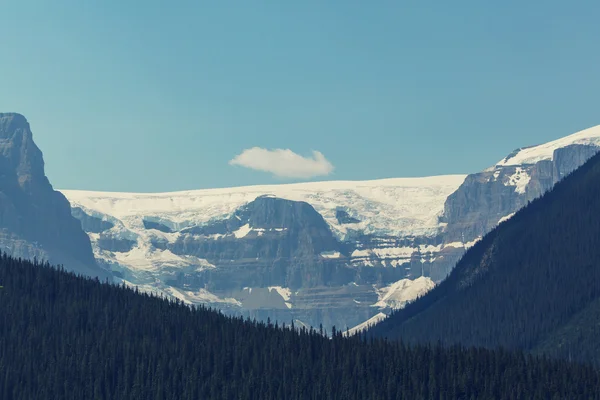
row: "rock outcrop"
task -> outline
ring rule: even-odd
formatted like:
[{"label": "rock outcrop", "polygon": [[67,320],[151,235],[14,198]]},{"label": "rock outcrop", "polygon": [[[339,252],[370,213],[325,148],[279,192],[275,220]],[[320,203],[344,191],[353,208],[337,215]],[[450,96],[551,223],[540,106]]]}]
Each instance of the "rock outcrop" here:
[{"label": "rock outcrop", "polygon": [[67,269],[86,275],[104,277],[108,276],[95,262],[89,237],[82,229],[79,221],[71,215],[71,206],[62,193],[54,191],[44,172],[44,164],[42,153],[33,141],[29,124],[22,115],[14,113],[0,113],[0,248],[13,256],[30,259],[46,260],[56,264],[62,264]]},{"label": "rock outcrop", "polygon": [[322,216],[307,203],[287,200],[266,196],[262,196],[237,210],[231,217],[202,226],[185,229],[174,244],[168,247],[175,255],[189,255],[207,260],[210,263],[222,267],[217,269],[198,274],[197,279],[210,288],[217,289],[229,288],[240,289],[246,286],[281,286],[296,289],[322,285],[346,283],[352,279],[352,273],[343,264],[326,259],[319,255],[324,252],[344,252],[342,246],[336,239]]},{"label": "rock outcrop", "polygon": [[527,203],[540,196],[598,152],[599,147],[586,144],[572,144],[553,151],[552,158],[539,161],[533,164],[509,165],[498,165],[482,172],[469,175],[459,189],[447,198],[444,208],[444,213],[439,220],[448,224],[443,236],[446,242],[461,241],[470,241],[480,237],[495,227],[500,221],[526,205]]}]

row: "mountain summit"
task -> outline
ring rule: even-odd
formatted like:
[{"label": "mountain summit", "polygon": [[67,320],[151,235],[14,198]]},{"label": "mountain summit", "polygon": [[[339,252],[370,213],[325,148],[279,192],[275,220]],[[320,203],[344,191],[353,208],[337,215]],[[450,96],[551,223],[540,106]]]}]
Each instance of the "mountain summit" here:
[{"label": "mountain summit", "polygon": [[104,277],[106,274],[96,265],[89,238],[81,228],[80,222],[72,216],[69,201],[59,192],[54,190],[44,172],[44,163],[42,153],[33,140],[30,126],[25,117],[16,113],[0,113],[0,248],[13,256],[30,259],[35,258],[63,265],[67,269],[87,275]]}]

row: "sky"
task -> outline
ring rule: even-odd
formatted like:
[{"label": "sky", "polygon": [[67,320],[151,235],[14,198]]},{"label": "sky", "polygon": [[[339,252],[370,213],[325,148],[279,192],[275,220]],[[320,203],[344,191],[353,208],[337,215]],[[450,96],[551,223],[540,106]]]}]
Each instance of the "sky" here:
[{"label": "sky", "polygon": [[153,192],[317,180],[359,180],[478,172],[492,165],[518,147],[542,143],[600,124],[600,2],[594,1],[397,1],[310,0],[300,1],[154,1],[134,2],[107,0],[99,2],[3,0],[0,15],[0,112],[19,112],[29,119],[36,142],[44,153],[46,172],[55,188],[137,192]]}]

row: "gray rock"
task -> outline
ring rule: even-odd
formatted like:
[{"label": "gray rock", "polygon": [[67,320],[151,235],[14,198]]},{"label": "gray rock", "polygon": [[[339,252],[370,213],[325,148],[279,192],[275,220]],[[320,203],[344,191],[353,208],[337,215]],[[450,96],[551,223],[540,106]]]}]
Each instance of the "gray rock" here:
[{"label": "gray rock", "polygon": [[138,241],[122,238],[117,238],[110,236],[100,235],[96,243],[100,249],[115,252],[129,252],[134,248]]},{"label": "gray rock", "polygon": [[22,115],[14,113],[1,113],[0,118],[0,248],[13,256],[25,258],[37,258],[64,265],[66,269],[87,275],[104,278],[108,276],[95,262],[89,238],[83,230],[79,221],[71,215],[70,204],[61,192],[54,191],[45,174],[42,153],[33,141],[29,124]]},{"label": "gray rock", "polygon": [[[520,209],[530,201],[540,196],[555,185],[560,180],[580,166],[599,150],[597,146],[575,144],[554,150],[553,160],[545,160],[532,164],[517,166],[500,166],[478,173],[469,175],[457,191],[450,195],[446,201],[443,215],[440,220],[448,224],[444,232],[444,242],[463,241],[469,241],[482,236],[495,227],[500,219]],[[522,193],[516,190],[516,186],[510,185],[511,178],[517,173],[517,169],[530,178]]]},{"label": "gray rock", "polygon": [[353,224],[361,222],[360,220],[349,215],[349,213],[345,210],[339,209],[337,210],[336,211],[336,217],[337,221],[341,224]]},{"label": "gray rock", "polygon": [[181,236],[169,249],[175,254],[199,257],[224,268],[199,273],[196,279],[201,279],[193,286],[206,284],[214,290],[231,289],[240,289],[247,286],[271,286],[276,285],[296,288],[320,285],[333,280],[331,284],[341,281],[346,282],[352,278],[352,272],[339,262],[325,260],[319,254],[326,251],[343,251],[342,244],[337,241],[326,222],[308,203],[262,196],[239,209],[229,219],[216,221],[203,226],[189,228],[181,231]]},{"label": "gray rock", "polygon": [[92,216],[88,214],[79,207],[72,207],[72,215],[80,221],[82,227],[85,232],[96,233],[100,233],[109,230],[115,226],[112,222],[96,217]]},{"label": "gray rock", "polygon": [[172,229],[165,225],[161,223],[144,219],[143,224],[145,229],[154,229],[167,233],[173,233]]}]

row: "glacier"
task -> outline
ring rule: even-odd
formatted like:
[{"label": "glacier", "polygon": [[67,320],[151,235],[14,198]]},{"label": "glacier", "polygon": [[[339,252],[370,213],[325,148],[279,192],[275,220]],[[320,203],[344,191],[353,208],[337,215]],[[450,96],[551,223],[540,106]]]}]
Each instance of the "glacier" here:
[{"label": "glacier", "polygon": [[[445,199],[462,184],[467,175],[447,175],[421,178],[397,178],[366,181],[332,181],[275,185],[253,186],[219,189],[209,189],[163,193],[135,193],[101,192],[74,190],[61,190],[73,206],[80,207],[93,215],[106,216],[107,220],[119,220],[123,226],[134,231],[143,229],[142,218],[151,217],[156,221],[176,230],[205,223],[215,218],[222,218],[233,213],[236,209],[260,196],[270,195],[280,198],[309,203],[320,213],[341,239],[351,229],[359,229],[369,233],[397,235],[434,235],[440,228],[438,217],[442,213]],[[351,216],[362,221],[355,224],[340,224],[335,217],[338,209],[348,210]]]},{"label": "glacier", "polygon": [[[164,193],[126,193],[62,190],[90,238],[96,259],[121,282],[192,304],[209,304],[225,311],[263,319],[300,320],[309,325],[351,327],[379,319],[392,309],[400,307],[430,289],[447,275],[464,252],[498,224],[511,217],[528,202],[542,194],[600,149],[600,130],[598,126],[540,145],[518,149],[488,169],[474,174],[410,178],[395,178],[366,181],[332,181],[195,190]],[[244,209],[254,203],[252,210]]]}]

